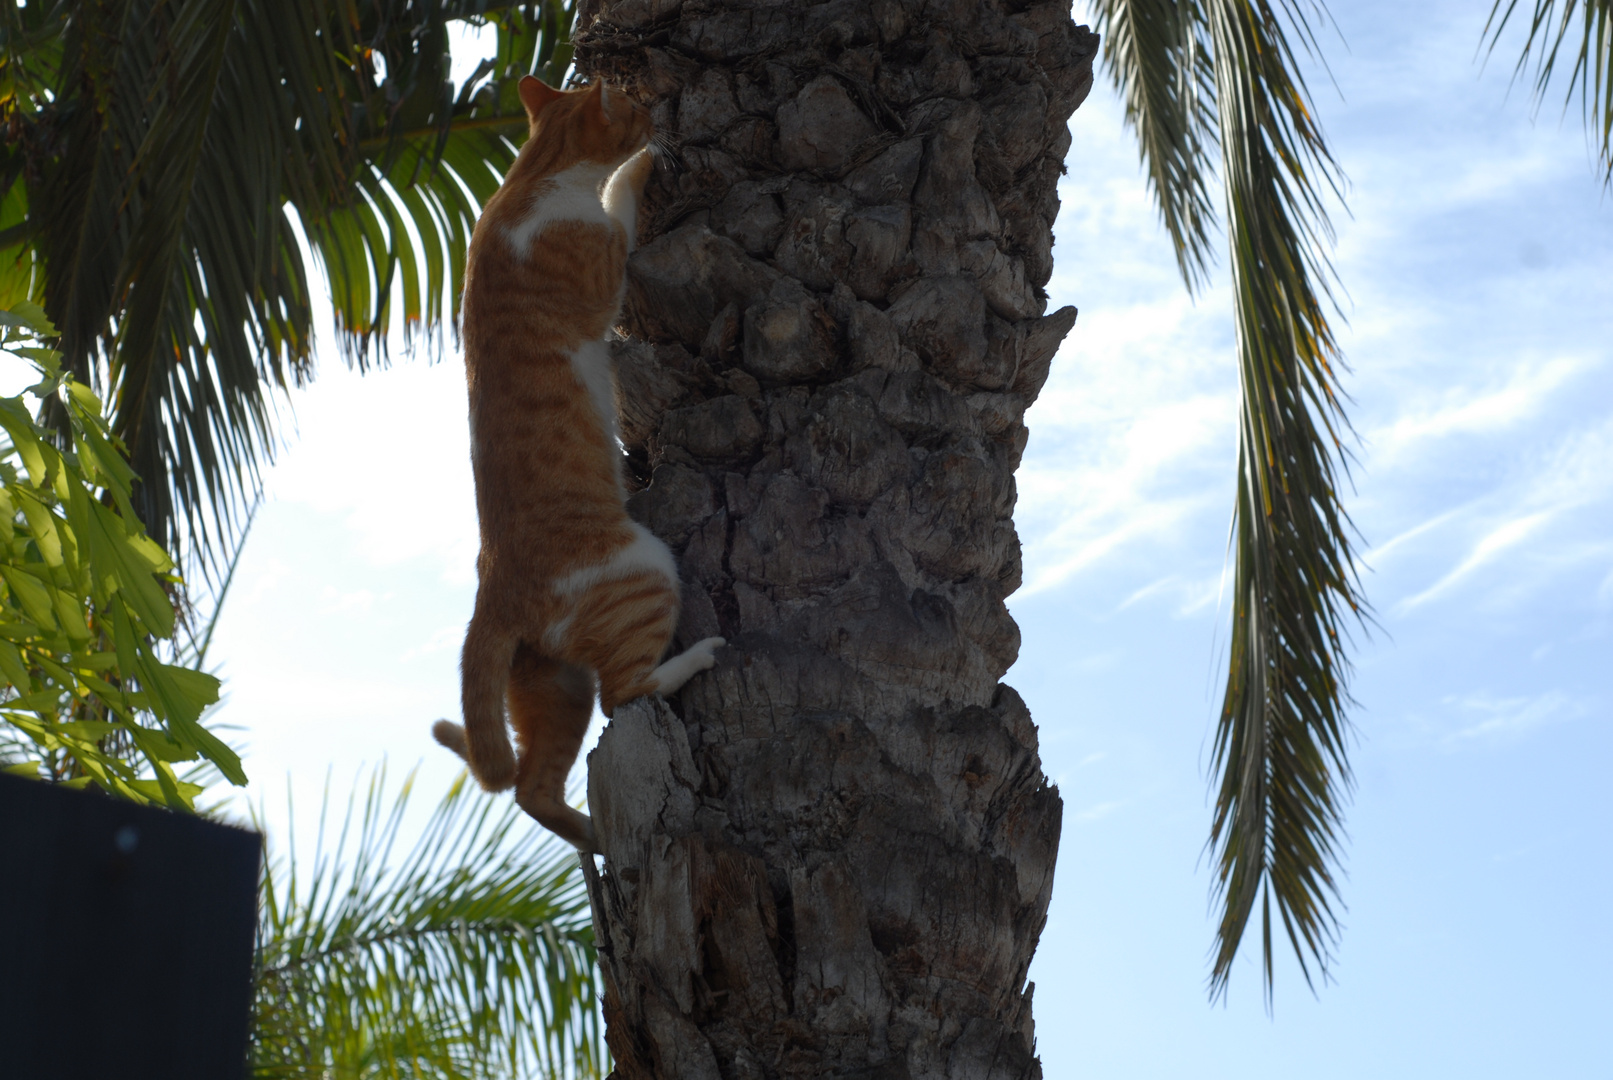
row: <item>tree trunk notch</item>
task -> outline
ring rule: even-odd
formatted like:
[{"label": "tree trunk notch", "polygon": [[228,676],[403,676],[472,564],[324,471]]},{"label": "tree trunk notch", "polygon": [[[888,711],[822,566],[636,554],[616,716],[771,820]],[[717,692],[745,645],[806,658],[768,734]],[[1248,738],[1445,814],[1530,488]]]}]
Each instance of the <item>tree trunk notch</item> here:
[{"label": "tree trunk notch", "polygon": [[590,803],[606,862],[602,877],[587,866],[606,982],[610,1042],[621,1078],[1039,1078],[1026,973],[1050,902],[1062,803],[1040,770],[1035,726],[1018,694],[999,682],[1020,642],[1003,600],[1021,583],[1013,475],[1028,436],[1022,420],[1076,311],[1046,312],[1057,180],[1070,139],[1065,122],[1090,88],[1097,37],[1070,22],[1068,3],[858,0],[763,5],[726,0],[602,0],[578,38],[577,63],[648,100],[670,148],[650,186],[617,355],[634,515],[677,551],[685,588],[680,640],[726,635],[716,669],[692,681],[673,704],[645,699],[621,707],[589,761]]}]

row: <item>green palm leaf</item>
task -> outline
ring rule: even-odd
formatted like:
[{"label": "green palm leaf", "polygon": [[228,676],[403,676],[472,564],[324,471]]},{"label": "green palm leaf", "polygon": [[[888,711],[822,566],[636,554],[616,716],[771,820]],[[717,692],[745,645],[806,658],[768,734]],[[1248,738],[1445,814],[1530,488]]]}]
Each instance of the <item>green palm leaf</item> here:
[{"label": "green palm leaf", "polygon": [[320,850],[305,864],[292,857],[272,862],[262,888],[251,1067],[256,1077],[471,1077],[529,1075],[601,1076],[607,1069],[590,915],[575,852],[535,828],[511,803],[483,796],[461,776],[450,789],[409,851],[393,862],[412,786],[412,776],[388,804],[383,776],[377,772],[362,795],[351,797],[332,851]]},{"label": "green palm leaf", "polygon": [[1161,0],[1099,0],[1098,21],[1109,71],[1125,103],[1127,124],[1137,133],[1143,166],[1173,245],[1181,273],[1190,290],[1199,287],[1206,273],[1216,215],[1208,190],[1209,154],[1216,141],[1213,74],[1210,53],[1202,47],[1205,13],[1200,5]]},{"label": "green palm leaf", "polygon": [[[1604,182],[1613,186],[1613,0],[1544,0],[1536,0],[1529,22],[1528,34],[1514,74],[1524,74],[1532,57],[1535,62],[1535,100],[1543,98],[1565,44],[1569,46],[1575,59],[1568,81],[1565,104],[1571,102],[1577,87],[1587,127],[1597,140]],[[1484,31],[1493,51],[1503,30],[1518,8],[1518,0],[1496,0]],[[1572,33],[1577,21],[1578,34]]]},{"label": "green palm leaf", "polygon": [[1127,104],[1128,123],[1137,131],[1145,166],[1189,287],[1206,262],[1212,209],[1204,194],[1207,147],[1219,145],[1233,286],[1241,390],[1238,487],[1233,530],[1233,622],[1228,677],[1213,753],[1219,788],[1210,835],[1221,911],[1210,983],[1212,996],[1223,994],[1249,918],[1261,901],[1264,986],[1269,1000],[1273,979],[1272,900],[1308,983],[1314,968],[1325,978],[1336,938],[1337,867],[1341,805],[1349,787],[1344,638],[1348,623],[1365,612],[1353,568],[1351,529],[1339,498],[1347,429],[1338,387],[1340,358],[1329,320],[1332,237],[1323,197],[1338,192],[1339,174],[1316,122],[1288,32],[1312,51],[1316,44],[1305,12],[1295,0],[1202,0],[1181,6],[1158,0],[1102,0],[1100,21],[1110,36],[1108,67]]},{"label": "green palm leaf", "polygon": [[[201,557],[207,571],[225,565],[276,439],[274,391],[311,377],[314,298],[303,266],[306,247],[325,271],[342,351],[355,364],[384,360],[389,330],[401,329],[405,342],[440,333],[456,314],[465,250],[481,202],[494,188],[527,130],[515,83],[531,70],[555,81],[568,65],[575,0],[518,5],[474,0],[321,0],[289,5],[269,0],[61,0],[6,11],[0,44],[10,96],[0,99],[0,119],[16,134],[0,163],[0,292],[38,297],[61,329],[68,367],[106,396],[139,476],[135,507],[160,542]],[[494,23],[500,54],[456,92],[449,78],[448,27],[455,18]]]},{"label": "green palm leaf", "polygon": [[[1325,977],[1336,926],[1334,865],[1342,796],[1348,786],[1343,639],[1345,617],[1362,611],[1338,483],[1343,456],[1343,419],[1337,388],[1339,354],[1320,298],[1332,271],[1321,251],[1331,239],[1317,181],[1333,182],[1334,170],[1281,24],[1264,3],[1225,2],[1211,8],[1240,362],[1242,397],[1232,659],[1214,755],[1223,772],[1211,837],[1219,846],[1218,877],[1226,901],[1211,987],[1224,990],[1240,937],[1261,887],[1265,986],[1272,985],[1270,902],[1274,894],[1286,933],[1309,982],[1308,954]],[[1308,35],[1301,9],[1285,5],[1289,16]]]}]

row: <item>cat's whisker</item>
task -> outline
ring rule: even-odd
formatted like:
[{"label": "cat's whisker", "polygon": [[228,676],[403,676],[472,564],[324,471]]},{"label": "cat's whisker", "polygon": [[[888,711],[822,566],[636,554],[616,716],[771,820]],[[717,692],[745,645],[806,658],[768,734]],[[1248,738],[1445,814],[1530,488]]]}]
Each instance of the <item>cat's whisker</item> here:
[{"label": "cat's whisker", "polygon": [[672,135],[664,135],[657,132],[652,141],[654,156],[663,167],[675,173],[680,171],[685,167],[681,152],[681,140]]}]

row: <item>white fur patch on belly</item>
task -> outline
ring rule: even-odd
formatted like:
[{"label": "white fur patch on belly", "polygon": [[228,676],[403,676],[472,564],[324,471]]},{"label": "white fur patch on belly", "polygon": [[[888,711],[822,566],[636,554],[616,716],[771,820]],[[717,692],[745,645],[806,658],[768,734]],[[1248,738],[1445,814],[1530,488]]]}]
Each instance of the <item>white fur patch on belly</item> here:
[{"label": "white fur patch on belly", "polygon": [[531,202],[525,215],[516,223],[506,228],[506,237],[517,258],[525,259],[534,241],[551,223],[576,222],[609,226],[615,223],[615,219],[607,213],[601,200],[600,190],[610,170],[596,163],[586,162],[565,169],[551,177]]},{"label": "white fur patch on belly", "polygon": [[619,442],[618,425],[612,364],[607,342],[594,339],[581,345],[569,355],[571,368],[577,380],[587,392],[598,414],[608,441],[614,447]]},{"label": "white fur patch on belly", "polygon": [[542,639],[544,648],[552,654],[560,652],[564,646],[575,612],[571,611],[549,626],[545,631]]},{"label": "white fur patch on belly", "polygon": [[640,524],[630,523],[635,537],[629,544],[619,549],[603,563],[578,569],[555,580],[553,587],[554,592],[563,597],[575,597],[599,582],[632,576],[646,572],[659,574],[676,590],[679,582],[675,559],[668,547]]}]

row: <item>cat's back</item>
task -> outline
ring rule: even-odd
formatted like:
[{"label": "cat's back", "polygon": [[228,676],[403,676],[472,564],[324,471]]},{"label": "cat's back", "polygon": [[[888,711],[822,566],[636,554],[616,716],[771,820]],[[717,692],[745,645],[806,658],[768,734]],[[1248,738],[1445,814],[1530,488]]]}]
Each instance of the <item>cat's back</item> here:
[{"label": "cat's back", "polygon": [[467,257],[463,326],[479,516],[485,546],[519,552],[528,570],[542,572],[538,564],[569,565],[580,552],[579,541],[592,536],[608,550],[627,526],[614,441],[608,353],[602,340],[618,309],[626,259],[625,232],[604,211],[597,192],[601,167],[593,166],[539,176],[513,169],[479,218]]},{"label": "cat's back", "polygon": [[597,191],[607,171],[594,163],[581,163],[551,174],[521,174],[519,160],[502,186],[488,202],[474,230],[467,258],[463,316],[467,360],[473,363],[502,356],[514,345],[516,355],[534,350],[567,354],[583,343],[604,337],[620,306],[627,251],[625,232],[605,211]]}]

